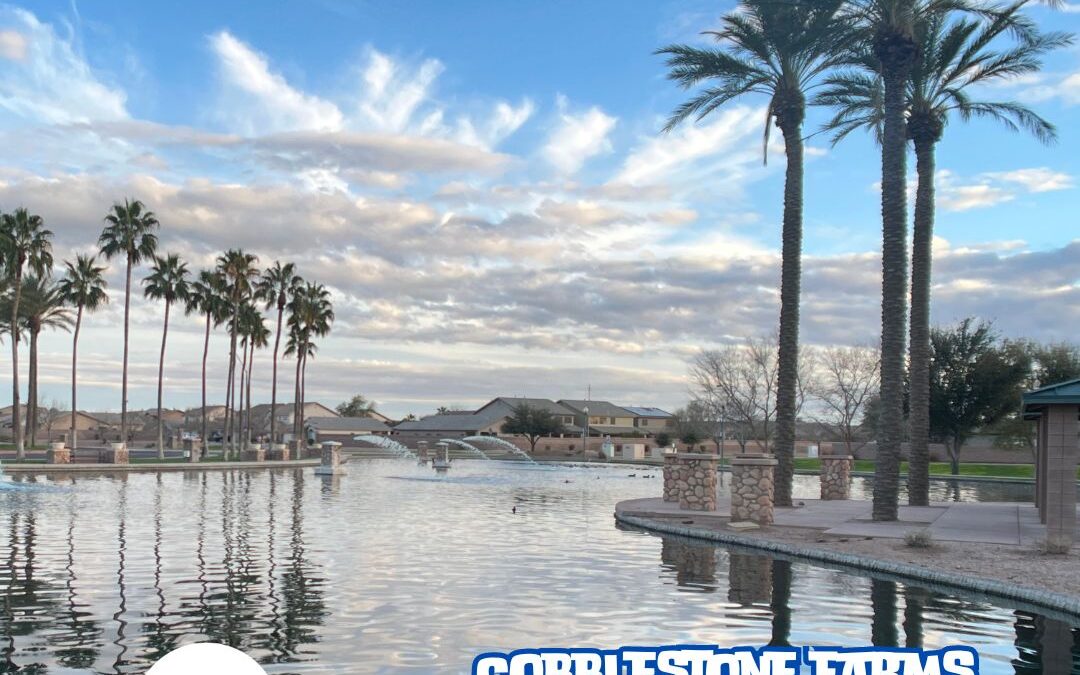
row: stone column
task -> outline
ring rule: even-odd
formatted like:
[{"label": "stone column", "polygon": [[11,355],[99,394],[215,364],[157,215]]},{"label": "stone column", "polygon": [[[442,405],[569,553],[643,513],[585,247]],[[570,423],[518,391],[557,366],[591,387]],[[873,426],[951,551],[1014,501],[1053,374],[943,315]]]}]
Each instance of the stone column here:
[{"label": "stone column", "polygon": [[1043,414],[1047,417],[1046,482],[1046,512],[1047,538],[1074,542],[1077,522],[1076,506],[1077,502],[1076,475],[1078,459],[1078,440],[1077,405],[1049,405]]},{"label": "stone column", "polygon": [[770,455],[754,454],[735,455],[732,461],[731,512],[731,522],[749,521],[762,525],[769,525],[773,523],[774,501],[774,472],[778,461]]},{"label": "stone column", "polygon": [[717,511],[718,459],[716,455],[703,453],[683,453],[670,453],[665,456],[665,501],[678,501],[680,509],[700,511]]},{"label": "stone column", "polygon": [[324,441],[321,445],[321,464],[315,470],[316,475],[343,475],[345,472],[341,458],[340,450],[342,443],[334,441]]},{"label": "stone column", "polygon": [[676,454],[672,452],[664,454],[663,481],[663,501],[668,502],[679,502],[677,485],[678,477],[676,458]]},{"label": "stone column", "polygon": [[268,455],[268,459],[274,461],[288,461],[290,458],[290,449],[285,443],[273,443]]},{"label": "stone column", "polygon": [[71,461],[71,451],[67,449],[65,441],[59,441],[50,443],[50,448],[47,452],[47,463],[52,464],[69,464]]},{"label": "stone column", "polygon": [[184,452],[185,451],[187,455],[187,459],[189,463],[196,463],[200,461],[201,453],[201,441],[192,438],[188,438],[183,441]]},{"label": "stone column", "polygon": [[729,553],[728,596],[729,601],[745,606],[755,604],[762,604],[770,601],[772,593],[772,559],[762,555],[736,553]]},{"label": "stone column", "polygon": [[849,455],[822,455],[821,459],[820,500],[849,500],[851,470],[853,465],[853,457]]},{"label": "stone column", "polygon": [[108,448],[104,449],[99,452],[99,463],[114,464],[129,464],[129,452],[124,442],[119,442],[110,442]]}]

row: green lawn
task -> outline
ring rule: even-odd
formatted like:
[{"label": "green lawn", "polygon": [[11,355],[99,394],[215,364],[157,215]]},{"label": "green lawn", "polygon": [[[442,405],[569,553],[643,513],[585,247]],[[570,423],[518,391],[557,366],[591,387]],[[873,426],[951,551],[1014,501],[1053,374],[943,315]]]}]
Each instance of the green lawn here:
[{"label": "green lawn", "polygon": [[[1011,478],[1034,478],[1034,466],[1030,464],[996,464],[974,463],[961,463],[959,475],[964,476],[996,477]],[[795,458],[795,469],[820,471],[821,459]],[[930,474],[946,476],[951,475],[951,468],[949,463],[941,462],[932,462],[930,466]],[[856,460],[854,470],[860,472],[874,472],[874,462],[870,460]],[[908,462],[901,462],[901,473],[906,473],[908,469]],[[1080,478],[1080,469],[1077,476]]]}]

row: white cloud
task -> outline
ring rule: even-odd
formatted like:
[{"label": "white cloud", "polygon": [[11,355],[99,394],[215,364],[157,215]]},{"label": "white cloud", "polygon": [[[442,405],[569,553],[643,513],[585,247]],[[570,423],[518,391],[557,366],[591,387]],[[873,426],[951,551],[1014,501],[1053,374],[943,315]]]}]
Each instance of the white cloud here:
[{"label": "white cloud", "polygon": [[224,30],[210,36],[210,44],[218,59],[224,87],[223,93],[225,110],[221,111],[222,116],[243,133],[252,135],[279,131],[302,130],[333,131],[343,128],[344,118],[337,106],[330,102],[295,89],[279,74],[271,71],[268,59]]},{"label": "white cloud", "polygon": [[445,68],[438,59],[426,59],[418,67],[411,69],[373,48],[369,48],[367,65],[361,70],[362,92],[357,108],[361,125],[374,130],[400,133],[409,129],[418,108],[427,100],[431,86]]},{"label": "white cloud", "polygon": [[[959,178],[949,170],[939,170],[936,175],[938,205],[945,210],[960,212],[974,209],[991,207],[1011,201],[1023,193],[1037,193],[1069,189],[1075,184],[1071,175],[1044,167],[1032,167],[1000,172],[986,172],[969,179]],[[909,190],[913,195],[917,183],[914,179],[909,182]]]},{"label": "white cloud", "polygon": [[576,113],[569,112],[566,98],[560,94],[557,100],[559,122],[548,138],[541,152],[544,158],[563,173],[572,174],[579,170],[587,160],[599,154],[608,152],[612,149],[608,136],[617,123],[617,118],[607,115],[598,107],[594,106],[582,112]]},{"label": "white cloud", "polygon": [[128,117],[125,92],[103,82],[69,41],[59,36],[50,25],[42,23],[30,12],[8,6],[0,6],[0,25],[10,26],[0,34],[0,51],[4,58],[0,63],[0,108],[20,124],[60,124],[98,120],[116,120]]},{"label": "white cloud", "polygon": [[27,42],[25,36],[20,32],[13,30],[0,30],[0,57],[11,60],[17,61],[21,61],[26,57],[27,49]]},{"label": "white cloud", "polygon": [[1044,192],[1071,189],[1074,185],[1073,177],[1066,173],[1052,170],[1046,167],[1035,167],[1003,172],[996,172],[983,174],[988,178],[1002,181],[1019,185],[1029,192]]}]

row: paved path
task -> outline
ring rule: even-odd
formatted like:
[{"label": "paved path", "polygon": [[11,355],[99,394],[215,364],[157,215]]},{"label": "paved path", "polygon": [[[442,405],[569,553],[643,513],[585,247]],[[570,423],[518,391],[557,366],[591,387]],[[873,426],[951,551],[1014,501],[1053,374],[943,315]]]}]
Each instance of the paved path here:
[{"label": "paved path", "polygon": [[[926,507],[901,506],[898,522],[876,522],[871,519],[872,503],[864,500],[826,501],[807,499],[794,508],[776,508],[774,525],[816,529],[830,535],[860,537],[901,538],[909,531],[928,528],[934,541],[970,542],[1029,546],[1045,536],[1045,526],[1040,523],[1037,511],[1033,504],[989,502],[978,503],[936,502]],[[650,517],[673,518],[681,517],[692,518],[700,522],[716,519],[718,525],[730,519],[729,505],[722,498],[720,510],[713,512],[681,510],[676,503],[664,502],[660,497],[622,501],[615,508],[620,513]],[[1080,525],[1076,538],[1080,541]]]}]

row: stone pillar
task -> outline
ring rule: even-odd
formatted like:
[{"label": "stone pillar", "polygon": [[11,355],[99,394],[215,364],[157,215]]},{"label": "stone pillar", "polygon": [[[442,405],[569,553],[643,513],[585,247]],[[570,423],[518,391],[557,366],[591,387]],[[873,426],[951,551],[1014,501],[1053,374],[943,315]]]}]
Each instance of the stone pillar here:
[{"label": "stone pillar", "polygon": [[737,553],[729,553],[728,596],[729,601],[745,606],[755,604],[762,604],[770,601],[772,593],[772,559],[762,555]]},{"label": "stone pillar", "polygon": [[334,441],[324,441],[321,445],[321,464],[315,470],[316,475],[341,475],[345,473],[340,450],[342,443]]},{"label": "stone pillar", "polygon": [[769,525],[773,523],[774,501],[774,472],[778,461],[770,455],[756,454],[743,454],[735,456],[732,460],[731,513],[731,522],[749,521],[762,525]]},{"label": "stone pillar", "polygon": [[99,463],[112,464],[129,464],[129,452],[124,442],[110,442],[108,448],[104,449],[99,452]]},{"label": "stone pillar", "polygon": [[64,441],[50,443],[50,448],[47,452],[47,463],[52,464],[69,464],[71,461],[71,451],[67,449]]},{"label": "stone pillar", "polygon": [[290,458],[290,449],[285,443],[273,443],[268,454],[268,459],[272,461],[288,461]]},{"label": "stone pillar", "polygon": [[820,500],[849,500],[851,470],[853,465],[853,457],[849,455],[822,455],[821,459]]},{"label": "stone pillar", "polygon": [[1045,506],[1048,538],[1074,541],[1077,522],[1077,491],[1075,483],[1078,459],[1078,440],[1077,405],[1049,405],[1043,415],[1047,417],[1047,428]]},{"label": "stone pillar", "polygon": [[200,461],[201,453],[201,441],[192,438],[188,438],[183,440],[183,447],[189,463],[196,463]]},{"label": "stone pillar", "polygon": [[678,476],[676,456],[674,452],[664,454],[663,481],[663,500],[666,502],[679,502],[677,484]]},{"label": "stone pillar", "polygon": [[718,457],[712,454],[683,452],[665,455],[664,501],[678,502],[680,509],[700,511],[717,511]]}]

